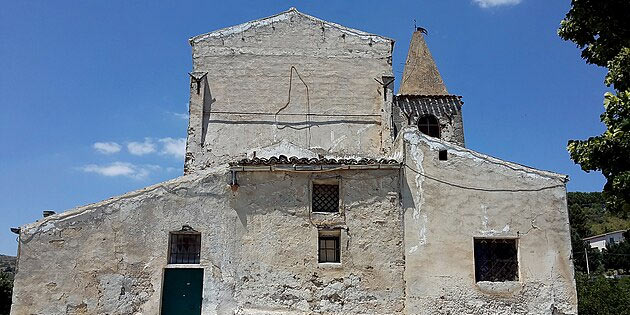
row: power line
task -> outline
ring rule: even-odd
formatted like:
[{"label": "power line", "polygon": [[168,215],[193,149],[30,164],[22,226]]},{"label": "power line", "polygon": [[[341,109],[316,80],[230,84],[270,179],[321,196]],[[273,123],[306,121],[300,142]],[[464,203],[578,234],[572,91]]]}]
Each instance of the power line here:
[{"label": "power line", "polygon": [[559,185],[547,186],[539,188],[529,189],[506,189],[498,188],[500,189],[490,188],[483,188],[466,186],[449,182],[427,175],[427,174],[414,169],[405,163],[404,166],[413,172],[426,178],[440,183],[459,188],[463,189],[479,191],[490,192],[534,192],[561,187],[564,187],[564,185]]},{"label": "power line", "polygon": [[[605,255],[622,256],[630,256],[630,254],[623,254],[611,253],[600,251],[600,254]],[[583,251],[579,252],[574,252],[574,254],[577,254],[586,253]]]}]

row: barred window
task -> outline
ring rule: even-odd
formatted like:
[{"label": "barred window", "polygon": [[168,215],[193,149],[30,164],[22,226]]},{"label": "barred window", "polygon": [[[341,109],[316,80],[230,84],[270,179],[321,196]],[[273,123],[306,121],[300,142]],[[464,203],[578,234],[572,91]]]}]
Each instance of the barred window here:
[{"label": "barred window", "polygon": [[318,259],[318,263],[340,263],[340,235],[339,231],[335,232],[320,232],[318,242],[318,252],[319,250]]},{"label": "barred window", "polygon": [[508,281],[518,281],[518,260],[517,255],[518,251],[516,239],[505,239],[483,238],[474,239],[475,273],[476,282],[483,281],[501,282]]},{"label": "barred window", "polygon": [[169,242],[169,256],[168,260],[169,264],[199,264],[200,262],[201,234],[191,229],[191,231],[185,231],[171,232]]},{"label": "barred window", "polygon": [[312,212],[339,212],[339,184],[317,184],[313,183],[312,200]]}]

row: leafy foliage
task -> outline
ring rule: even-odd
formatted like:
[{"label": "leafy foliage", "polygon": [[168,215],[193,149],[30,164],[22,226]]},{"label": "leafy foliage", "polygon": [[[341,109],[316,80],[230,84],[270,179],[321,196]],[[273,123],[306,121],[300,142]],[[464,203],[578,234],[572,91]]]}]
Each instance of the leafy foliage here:
[{"label": "leafy foliage", "polygon": [[578,164],[586,171],[601,171],[608,181],[603,189],[608,209],[629,215],[630,211],[630,19],[627,14],[630,10],[630,0],[573,0],[571,9],[561,23],[558,33],[561,38],[572,41],[582,50],[582,57],[588,63],[609,68],[604,83],[616,89],[616,94],[606,93],[604,97],[604,112],[600,117],[607,129],[603,134],[584,140],[571,140],[568,144],[568,150],[573,161]]},{"label": "leafy foliage", "polygon": [[[604,252],[603,259],[603,264],[607,270],[615,270],[621,273],[626,274],[630,273],[630,241],[624,241],[619,243],[613,244],[609,244]],[[630,233],[626,232],[624,236],[626,240],[630,240]]]},{"label": "leafy foliage", "polygon": [[[571,226],[571,236],[574,264],[576,271],[587,272],[585,250],[589,260],[589,268],[592,273],[602,274],[612,269],[623,269],[622,273],[628,273],[630,268],[617,261],[625,259],[630,263],[630,242],[626,242],[610,246],[606,251],[601,252],[597,249],[590,248],[583,240],[583,238],[613,231],[630,229],[630,219],[622,218],[607,210],[602,193],[596,192],[585,193],[583,192],[571,192],[567,193],[568,203],[569,218]],[[630,239],[629,234],[625,239]]]},{"label": "leafy foliage", "polygon": [[[627,241],[609,245],[602,253],[597,249],[590,248],[582,239],[586,237],[623,229],[630,229],[630,220],[621,218],[610,212],[606,209],[603,194],[598,192],[585,193],[581,192],[569,192],[567,196],[569,215],[571,226],[571,236],[578,300],[578,310],[580,314],[600,314],[605,315],[630,314],[630,278],[612,279],[604,277],[612,273],[625,274],[630,273],[630,242]],[[585,251],[588,255],[590,275],[586,275],[586,258]],[[630,240],[630,233],[626,232],[625,238]]]},{"label": "leafy foliage", "polygon": [[8,315],[10,312],[11,303],[12,295],[13,280],[10,274],[0,271],[0,315]]},{"label": "leafy foliage", "polygon": [[[562,39],[574,42],[582,51],[582,58],[589,63],[608,68],[611,61],[627,65],[627,58],[623,57],[622,51],[626,50],[625,56],[627,57],[627,50],[630,45],[629,41],[630,35],[630,20],[627,15],[630,10],[630,2],[626,0],[573,0],[571,9],[561,23],[558,33]],[[614,87],[618,90],[626,90],[628,86],[627,75],[620,81],[614,80],[615,76],[607,77],[608,84],[621,84]],[[618,68],[627,74],[629,70]]]},{"label": "leafy foliage", "polygon": [[602,276],[588,276],[581,272],[576,272],[576,281],[578,297],[578,308],[579,314],[621,315],[630,314],[630,278],[614,279],[609,279]]}]

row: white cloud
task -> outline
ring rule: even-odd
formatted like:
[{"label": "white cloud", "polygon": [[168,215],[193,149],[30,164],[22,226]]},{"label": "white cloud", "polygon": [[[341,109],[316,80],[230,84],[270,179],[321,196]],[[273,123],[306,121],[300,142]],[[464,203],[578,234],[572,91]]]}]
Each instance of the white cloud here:
[{"label": "white cloud", "polygon": [[104,154],[111,154],[119,152],[121,150],[121,146],[118,143],[114,142],[97,142],[93,144],[93,148],[98,152]]},{"label": "white cloud", "polygon": [[130,153],[134,155],[143,155],[155,152],[156,150],[156,146],[152,141],[151,139],[147,138],[146,137],[144,142],[131,142],[127,144],[127,148],[129,152]]},{"label": "white cloud", "polygon": [[173,115],[177,118],[185,120],[188,120],[189,118],[189,114],[187,113],[178,113],[172,112],[172,116]]},{"label": "white cloud", "polygon": [[522,0],[473,0],[474,3],[478,4],[481,8],[485,8],[501,6],[514,5],[520,4]]},{"label": "white cloud", "polygon": [[93,173],[108,177],[113,177],[122,176],[139,180],[147,178],[151,171],[155,171],[160,169],[160,166],[154,165],[146,165],[140,166],[125,162],[115,162],[105,165],[99,165],[93,164],[87,165],[81,168],[82,171],[89,173]]},{"label": "white cloud", "polygon": [[163,138],[159,140],[163,145],[161,152],[161,154],[171,155],[176,158],[182,158],[185,156],[186,148],[186,138],[179,138],[175,139],[169,137]]}]

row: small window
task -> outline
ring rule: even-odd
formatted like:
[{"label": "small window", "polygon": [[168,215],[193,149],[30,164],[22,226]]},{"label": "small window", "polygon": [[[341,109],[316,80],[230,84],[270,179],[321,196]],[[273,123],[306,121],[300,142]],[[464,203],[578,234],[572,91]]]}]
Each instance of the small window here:
[{"label": "small window", "polygon": [[439,153],[439,160],[444,161],[446,161],[448,158],[447,150],[440,150]]},{"label": "small window", "polygon": [[200,264],[201,234],[191,229],[187,231],[181,230],[183,231],[172,232],[170,233],[169,246],[169,251],[168,264]]},{"label": "small window", "polygon": [[440,131],[439,122],[437,118],[433,115],[426,115],[421,117],[418,121],[418,127],[421,132],[429,136],[437,138],[440,138]]},{"label": "small window", "polygon": [[312,200],[312,212],[339,212],[339,184],[319,184],[313,183]]},{"label": "small window", "polygon": [[318,263],[340,263],[340,231],[319,231],[318,248]]},{"label": "small window", "polygon": [[517,239],[500,239],[480,238],[474,240],[475,274],[476,282],[483,281],[499,282],[510,281],[518,281],[518,276]]}]

